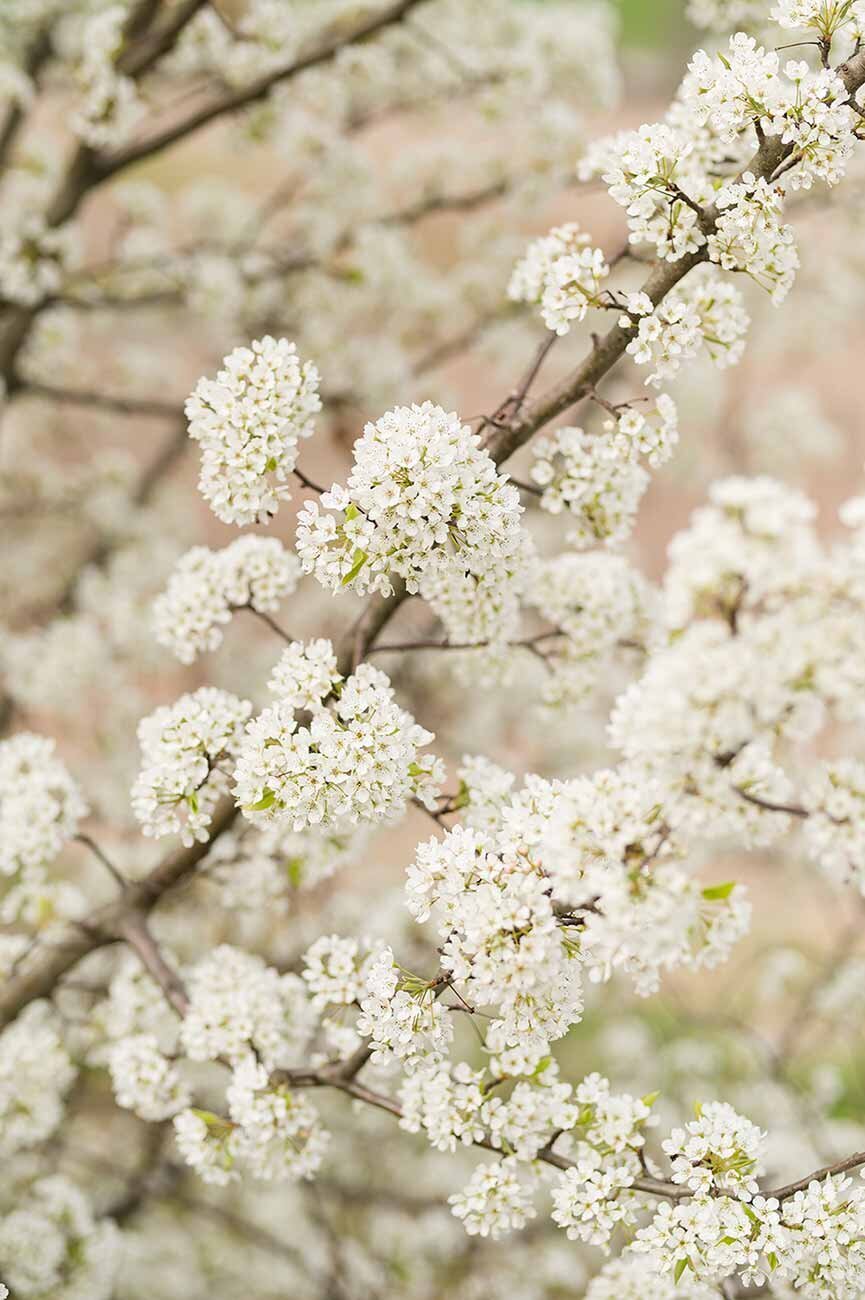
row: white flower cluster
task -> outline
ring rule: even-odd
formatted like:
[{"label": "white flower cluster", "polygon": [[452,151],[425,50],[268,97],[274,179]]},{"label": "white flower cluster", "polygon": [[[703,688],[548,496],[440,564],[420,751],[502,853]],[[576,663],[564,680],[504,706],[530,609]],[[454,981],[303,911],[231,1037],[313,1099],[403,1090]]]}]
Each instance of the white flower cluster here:
[{"label": "white flower cluster", "polygon": [[132,790],[132,807],[145,835],[157,837],[179,832],[184,844],[206,840],[213,812],[221,796],[229,791],[229,775],[224,764],[238,755],[244,725],[253,710],[251,704],[219,689],[204,687],[193,693],[181,696],[173,705],[160,707],[139,723],[138,734],[143,764]]},{"label": "white flower cluster", "polygon": [[34,1147],[48,1139],[59,1128],[64,1112],[63,1099],[75,1078],[76,1071],[59,1033],[56,1018],[49,1004],[41,1001],[31,1004],[0,1036],[0,1155],[6,1157],[23,1148]]},{"label": "white flower cluster", "polygon": [[610,436],[605,445],[609,450],[626,459],[633,459],[637,456],[645,456],[649,464],[654,467],[662,465],[670,459],[679,440],[678,414],[675,403],[669,395],[660,392],[655,399],[643,399],[624,405],[615,418],[604,422],[604,427]]},{"label": "white flower cluster", "polygon": [[293,973],[280,974],[254,954],[223,944],[201,959],[191,971],[188,980],[189,1009],[180,1026],[180,1043],[189,1060],[200,1061],[223,1059],[234,1065],[252,1055],[268,1068],[287,1065],[308,1040],[313,1018],[303,980]]},{"label": "white flower cluster", "polygon": [[[852,133],[857,117],[849,105],[849,94],[840,77],[830,69],[811,71],[805,62],[788,61],[781,76],[779,53],[762,48],[754,38],[740,32],[731,37],[727,54],[711,57],[701,50],[692,58],[682,95],[699,122],[705,123],[730,145],[749,127],[759,127],[764,136],[779,137],[782,144],[791,145],[799,165],[791,177],[792,185],[809,187],[816,177],[835,184],[844,171],[853,146]],[[825,16],[831,10],[851,9],[850,5],[820,4]]]},{"label": "white flower cluster", "polygon": [[667,862],[656,864],[651,872],[635,870],[625,863],[607,863],[597,871],[587,870],[584,887],[597,896],[593,911],[586,918],[583,944],[589,977],[594,981],[609,979],[614,970],[623,970],[631,976],[638,994],[646,996],[657,991],[662,971],[680,967],[712,967],[726,960],[735,944],[748,932],[752,911],[744,887],[730,882],[704,888],[697,879]]},{"label": "white flower cluster", "polygon": [[191,1094],[175,1066],[160,1051],[156,1036],[152,1034],[139,1034],[122,1037],[109,1051],[109,1068],[116,1102],[121,1107],[132,1110],[143,1119],[150,1122],[159,1122],[171,1117],[190,1104]]},{"label": "white flower cluster", "polygon": [[520,1229],[536,1214],[533,1199],[538,1179],[514,1158],[507,1157],[495,1163],[483,1163],[477,1166],[469,1182],[462,1191],[449,1197],[453,1214],[461,1220],[468,1235],[498,1238]]},{"label": "white flower cluster", "polygon": [[145,112],[134,81],[116,70],[116,59],[123,49],[125,28],[129,15],[124,5],[110,5],[84,22],[80,37],[82,54],[78,75],[84,94],[83,101],[72,118],[73,129],[84,142],[96,150],[122,144]]},{"label": "white flower cluster", "polygon": [[336,591],[346,586],[357,592],[391,592],[393,575],[403,578],[409,591],[422,593],[436,607],[437,584],[456,576],[499,588],[519,563],[526,547],[518,491],[502,476],[469,427],[430,402],[410,407],[397,407],[366,427],[353,449],[354,465],[345,488],[335,485],[320,501],[326,509],[341,512],[342,519],[322,512],[318,502],[307,502],[298,519],[297,551],[305,571],[313,572],[324,587]]},{"label": "white flower cluster", "polygon": [[66,268],[71,259],[73,249],[71,233],[67,227],[49,227],[41,216],[31,212],[0,230],[0,298],[12,303],[33,305],[54,294],[61,288]]},{"label": "white flower cluster", "polygon": [[573,1093],[577,1111],[573,1136],[574,1163],[558,1177],[552,1192],[553,1207],[552,1218],[570,1237],[608,1250],[609,1239],[619,1223],[634,1223],[634,1210],[641,1203],[627,1192],[641,1168],[639,1154],[645,1143],[644,1130],[656,1122],[650,1111],[654,1097],[639,1099],[627,1094],[613,1094],[607,1079],[596,1073],[586,1077]]},{"label": "white flower cluster", "polygon": [[228,354],[214,380],[202,378],[184,407],[189,424],[189,436],[200,443],[203,451],[199,488],[216,515],[225,523],[243,525],[265,522],[277,512],[280,501],[290,495],[286,483],[296,464],[299,440],[313,434],[313,417],[321,408],[316,367],[310,362],[300,363],[294,343],[266,336]]},{"label": "white flower cluster", "polygon": [[567,539],[580,548],[593,546],[602,541],[611,546],[621,543],[631,532],[639,503],[649,484],[649,475],[637,462],[619,457],[611,435],[591,436],[579,427],[563,427],[550,436],[537,439],[533,447],[535,458],[531,471],[532,480],[542,489],[541,506],[555,515],[566,509],[576,518],[575,528]]},{"label": "white flower cluster", "polygon": [[508,295],[512,300],[538,304],[546,327],[559,335],[569,333],[572,321],[583,321],[590,307],[600,305],[601,283],[611,272],[600,249],[592,247],[590,239],[576,222],[555,228],[546,236],[531,243],[525,255],[515,266],[508,288]]},{"label": "white flower cluster", "polygon": [[468,1146],[481,1142],[484,1137],[485,1128],[482,1110],[484,1103],[484,1070],[473,1070],[467,1062],[461,1061],[454,1065],[433,1059],[426,1061],[403,1079],[399,1094],[402,1114],[399,1125],[410,1133],[424,1132],[432,1146],[439,1151],[455,1152],[458,1143]]},{"label": "white flower cluster", "polygon": [[359,942],[355,939],[331,935],[322,935],[305,951],[303,976],[316,1009],[323,1010],[328,1006],[350,1006],[360,1001],[366,987],[367,968],[370,958],[362,954]]},{"label": "white flower cluster", "polygon": [[843,758],[822,763],[811,776],[803,795],[804,803],[810,814],[804,824],[804,839],[810,853],[819,866],[835,879],[854,882],[865,893],[865,763],[851,758]]},{"label": "white flower cluster", "polygon": [[0,1270],[18,1300],[45,1300],[49,1297],[59,1300],[111,1300],[120,1273],[122,1245],[120,1233],[111,1219],[96,1219],[86,1195],[65,1176],[56,1175],[37,1179],[25,1187],[16,1188],[17,1194],[7,1213],[0,1213]]},{"label": "white flower cluster", "polygon": [[601,551],[584,554],[563,554],[539,563],[533,571],[527,602],[534,607],[564,635],[545,644],[546,662],[549,670],[543,686],[543,701],[552,705],[580,703],[594,687],[600,674],[607,670],[612,652],[620,645],[640,646],[648,640],[656,612],[657,596],[647,581],[621,557]]},{"label": "white flower cluster", "polygon": [[671,1159],[672,1181],[685,1185],[694,1193],[704,1195],[720,1192],[749,1200],[758,1193],[757,1176],[764,1172],[761,1161],[767,1135],[726,1103],[713,1102],[696,1107],[696,1118],[684,1127],[672,1130],[670,1137],[662,1143],[663,1149]]},{"label": "white flower cluster", "polygon": [[[338,684],[330,675],[336,669],[329,643],[318,641],[302,653],[293,645],[274,673],[272,684],[286,695],[248,723],[234,772],[236,801],[253,824],[264,827],[277,822],[299,831],[310,825],[330,825],[345,817],[352,822],[388,820],[401,814],[409,797],[432,798],[444,775],[440,759],[418,756],[418,750],[434,738],[397,704],[387,676],[365,663],[344,681],[330,704],[315,693],[329,691]],[[314,712],[308,725],[298,726],[294,701],[301,701]]]},{"label": "white flower cluster", "polygon": [[539,855],[550,880],[554,900],[579,924],[580,958],[592,982],[607,980],[618,969],[630,975],[639,994],[655,992],[662,972],[680,966],[693,967],[712,966],[725,959],[749,926],[750,912],[744,888],[729,882],[707,887],[671,860],[682,852],[678,831],[665,820],[682,821],[682,814],[668,787],[640,766],[622,766],[554,786],[550,814],[539,830]]},{"label": "white flower cluster", "polygon": [[635,331],[626,349],[638,365],[653,365],[653,369],[646,379],[648,385],[656,386],[677,374],[683,362],[697,356],[703,349],[717,368],[725,368],[736,364],[742,356],[749,320],[740,292],[736,287],[710,271],[705,270],[671,292],[655,307],[645,293],[627,295],[627,314],[620,317],[620,324]]},{"label": "white flower cluster", "polygon": [[193,548],[182,557],[170,578],[165,591],[156,598],[153,609],[156,640],[173,652],[182,663],[191,664],[198,654],[217,649],[222,642],[224,625],[230,621],[233,611],[247,607],[260,612],[276,612],[280,601],[295,591],[300,572],[299,561],[276,539],[245,535],[218,552],[201,546]]},{"label": "white flower cluster", "polygon": [[[533,1038],[545,1041],[562,1036],[580,1017],[582,1007],[579,964],[555,919],[546,878],[518,839],[511,843],[505,833],[498,843],[488,835],[463,827],[454,827],[443,840],[434,839],[418,846],[415,860],[408,870],[407,905],[414,918],[423,922],[435,909],[438,931],[442,937],[441,960],[443,970],[464,989],[471,1005],[494,1008],[506,1043],[513,1044]],[[531,794],[520,797],[524,804],[531,801]]]},{"label": "white flower cluster", "polygon": [[411,1070],[421,1061],[436,1064],[446,1052],[452,1036],[452,1024],[449,1016],[437,998],[438,989],[424,981],[402,974],[395,963],[392,950],[385,946],[368,965],[360,1005],[361,1010],[356,1027],[358,1033],[370,1039],[373,1061],[381,1063],[393,1056],[402,1061],[406,1070]]},{"label": "white flower cluster", "polygon": [[664,260],[674,261],[701,248],[706,243],[706,235],[693,203],[707,198],[707,181],[701,177],[694,158],[695,142],[689,132],[667,123],[642,125],[637,131],[623,133],[602,144],[582,162],[580,172],[585,178],[599,169],[612,198],[625,209],[628,217],[629,243],[651,243]]},{"label": "white flower cluster", "polygon": [[[660,1274],[651,1257],[637,1254],[626,1254],[610,1261],[591,1279],[585,1293],[585,1300],[718,1300],[717,1287],[693,1281],[690,1273],[676,1281],[668,1274]],[[695,0],[690,9],[695,9],[697,3],[706,4],[709,0]]]},{"label": "white flower cluster", "polygon": [[849,30],[850,37],[854,39],[861,35],[865,29],[865,4],[860,0],[776,0],[771,9],[770,16],[781,27],[789,30],[804,29],[814,29],[823,40],[830,40],[841,31]]},{"label": "white flower cluster", "polygon": [[283,652],[273,670],[268,683],[269,688],[281,703],[294,710],[318,711],[325,700],[343,680],[338,668],[336,655],[329,640],[320,638],[307,642],[292,642]]},{"label": "white flower cluster", "polygon": [[119,1104],[134,1108],[144,1119],[159,1120],[173,1115],[176,1141],[182,1157],[207,1182],[224,1185],[245,1173],[264,1180],[309,1178],[319,1166],[328,1140],[313,1105],[280,1082],[279,1070],[303,1056],[317,1019],[303,980],[292,973],[281,974],[252,953],[223,944],[201,959],[187,975],[189,1006],[179,1026],[175,1055],[193,1062],[218,1061],[232,1069],[226,1092],[227,1116],[190,1106],[191,1091],[152,1033],[122,1037],[110,1053],[109,1062]]},{"label": "white flower cluster", "polygon": [[707,243],[711,259],[725,270],[745,272],[769,293],[776,304],[783,300],[792,285],[799,263],[792,227],[781,223],[782,197],[778,189],[746,172],[739,180],[726,183],[717,194],[716,203],[720,211]]},{"label": "white flower cluster", "polygon": [[42,868],[54,860],[64,846],[76,835],[80,821],[87,815],[88,809],[80,792],[62,761],[55,755],[55,743],[52,739],[24,732],[0,743],[0,875],[12,876],[18,873],[40,874]]},{"label": "white flower cluster", "polygon": [[857,1295],[865,1282],[865,1252],[862,1241],[865,1224],[865,1195],[860,1187],[852,1192],[850,1178],[828,1176],[821,1182],[817,1180],[783,1201],[758,1195],[744,1201],[721,1195],[702,1195],[684,1203],[661,1205],[649,1226],[639,1229],[630,1251],[646,1254],[655,1269],[677,1281],[684,1275],[698,1283],[718,1283],[727,1277],[738,1277],[744,1286],[763,1286],[770,1278],[773,1290],[788,1283],[793,1292],[816,1298]]}]

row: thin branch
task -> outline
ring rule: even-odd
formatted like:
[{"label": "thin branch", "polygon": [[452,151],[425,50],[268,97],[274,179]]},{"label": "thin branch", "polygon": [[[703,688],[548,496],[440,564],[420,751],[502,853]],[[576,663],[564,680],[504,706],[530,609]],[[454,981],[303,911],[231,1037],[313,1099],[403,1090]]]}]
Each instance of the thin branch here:
[{"label": "thin branch", "polygon": [[809,810],[799,805],[773,801],[754,794],[741,786],[733,786],[734,789],[739,796],[751,804],[762,809],[805,819],[811,815]]},{"label": "thin branch", "polygon": [[154,399],[127,397],[99,392],[94,390],[70,389],[40,382],[20,381],[13,378],[9,389],[24,396],[30,396],[68,405],[91,407],[117,414],[132,416],[151,416],[176,419],[181,412],[181,404]]},{"label": "thin branch", "polygon": [[176,971],[169,965],[149,928],[144,912],[135,910],[124,918],[118,927],[118,934],[138,956],[142,964],[163,992],[166,999],[182,1018],[187,1014],[190,1004],[184,985]]},{"label": "thin branch", "polygon": [[806,1190],[812,1182],[819,1182],[825,1178],[844,1173],[857,1168],[865,1164],[865,1151],[860,1151],[834,1163],[823,1167],[801,1179],[778,1188],[761,1193],[767,1198],[774,1198],[780,1201],[787,1199],[799,1192]]},{"label": "thin branch", "polygon": [[246,604],[237,608],[247,610],[260,620],[282,640],[287,644],[291,644],[295,639],[291,635],[278,625],[270,615],[263,611],[256,609],[250,604]]},{"label": "thin branch", "polygon": [[115,866],[97,843],[87,834],[80,832],[74,837],[78,842],[86,846],[108,872],[122,891],[126,889],[128,882]]},{"label": "thin branch", "polygon": [[347,27],[345,22],[337,22],[328,34],[308,52],[290,64],[260,77],[249,86],[233,92],[201,107],[156,135],[99,159],[97,166],[100,182],[134,163],[150,157],[211,122],[254,104],[265,98],[275,86],[334,59],[344,48],[367,40],[387,28],[400,22],[415,8],[428,0],[397,0],[375,14]]}]

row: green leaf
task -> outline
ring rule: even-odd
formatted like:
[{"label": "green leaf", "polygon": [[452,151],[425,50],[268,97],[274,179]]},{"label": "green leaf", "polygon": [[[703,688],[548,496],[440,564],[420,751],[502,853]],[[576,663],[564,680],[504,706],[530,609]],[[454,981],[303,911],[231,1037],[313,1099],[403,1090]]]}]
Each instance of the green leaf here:
[{"label": "green leaf", "polygon": [[686,1269],[690,1266],[690,1261],[688,1257],[685,1257],[677,1261],[674,1270],[674,1282],[678,1283]]},{"label": "green leaf", "polygon": [[699,1101],[695,1101],[693,1106],[695,1118],[700,1119],[702,1115],[702,1103]]},{"label": "green leaf", "polygon": [[368,558],[367,554],[358,548],[354,553],[352,569],[342,578],[341,586],[345,586],[352,582],[358,575],[366,562]]},{"label": "green leaf", "polygon": [[702,889],[702,896],[706,899],[711,901],[722,900],[728,898],[736,886],[736,881],[731,881]]},{"label": "green leaf", "polygon": [[644,1095],[641,1099],[644,1105],[651,1107],[661,1094],[658,1090]]},{"label": "green leaf", "polygon": [[266,810],[272,807],[276,801],[276,793],[271,789],[266,787],[262,796],[258,801],[248,806],[248,811],[261,811]]},{"label": "green leaf", "polygon": [[284,867],[290,883],[295,888],[299,888],[302,877],[303,859],[299,857],[293,857],[285,860]]},{"label": "green leaf", "polygon": [[199,809],[199,804],[198,795],[195,790],[186,796],[186,802],[193,813],[198,813]]},{"label": "green leaf", "polygon": [[767,1255],[767,1260],[773,1272],[778,1266],[779,1261],[777,1255],[773,1252],[769,1252]]},{"label": "green leaf", "polygon": [[360,514],[358,507],[351,501],[344,511],[344,516],[347,523],[355,519]]}]

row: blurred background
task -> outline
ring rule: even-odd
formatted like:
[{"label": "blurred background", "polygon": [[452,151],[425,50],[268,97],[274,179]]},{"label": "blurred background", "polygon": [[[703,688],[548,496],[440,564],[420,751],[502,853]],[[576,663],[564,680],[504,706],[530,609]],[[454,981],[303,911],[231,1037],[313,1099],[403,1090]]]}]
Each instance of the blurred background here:
[{"label": "blurred background", "polygon": [[[150,604],[187,547],[224,545],[237,535],[214,519],[196,491],[199,452],[186,435],[183,400],[231,349],[267,332],[288,337],[320,368],[325,411],[299,465],[318,484],[344,480],[352,444],[366,422],[396,404],[431,399],[469,419],[496,409],[545,335],[537,316],[507,302],[507,278],[529,239],[564,221],[578,221],[610,255],[623,245],[622,213],[597,182],[577,182],[576,161],[592,139],[662,117],[692,49],[723,37],[691,25],[679,0],[580,0],[484,5],[437,0],[406,29],[295,79],[243,113],[220,117],[81,196],[62,274],[9,362],[0,456],[0,676],[4,730],[52,734],[94,808],[93,830],[131,877],[149,870],[165,848],[140,837],[127,797],[139,763],[135,726],[145,712],[207,682],[261,702],[279,646],[258,624],[236,617],[220,650],[184,670],[153,640]],[[460,1183],[448,1160],[372,1116],[327,1116],[357,1132],[356,1152],[309,1189],[214,1192],[185,1182],[151,1133],[111,1108],[103,1070],[92,1064],[81,1077],[75,1132],[58,1156],[125,1227],[129,1254],[115,1297],[262,1297],[556,1300],[581,1294],[598,1261],[546,1226],[502,1247],[466,1240],[441,1203]],[[560,1053],[566,1078],[598,1069],[635,1093],[663,1089],[666,1119],[701,1095],[748,1098],[748,1113],[795,1146],[810,1107],[822,1116],[808,1138],[824,1152],[865,1143],[865,1057],[852,1026],[865,1006],[861,900],[793,859],[729,851],[697,864],[712,879],[746,881],[754,899],[753,932],[723,969],[673,977],[647,1002],[622,981],[596,995]],[[859,163],[839,193],[806,191],[790,206],[804,265],[788,301],[777,310],[755,285],[746,289],[753,325],[744,361],[729,371],[695,363],[670,387],[680,409],[681,443],[673,462],[655,473],[626,553],[653,582],[662,577],[667,547],[718,476],[769,473],[816,499],[825,536],[837,531],[837,505],[861,490],[865,457],[860,371],[865,332],[864,168]],[[366,926],[428,956],[402,912],[400,881],[415,844],[431,832],[419,812],[376,837],[336,875],[318,874],[312,852],[266,907],[244,907],[236,878],[223,887],[213,866],[162,910],[161,934],[181,957],[221,941],[247,943],[288,969],[316,934]],[[541,694],[543,669],[526,656],[519,693],[496,689],[467,657],[416,657],[386,666],[405,704],[435,735],[452,772],[464,753],[483,752],[518,773],[571,776],[614,761],[603,730],[612,700],[638,669],[629,659],[602,664],[591,698],[551,713],[525,704]],[[285,55],[281,14],[314,31],[316,5],[271,6],[263,28],[246,31],[243,0],[222,0],[207,31],[188,33],[147,82],[142,132],[163,130]],[[65,161],[88,15],[61,8],[53,21],[59,66],[48,70],[5,164],[5,210],[43,206]],[[351,595],[333,599],[307,579],[280,618],[295,636],[340,635],[359,611]],[[5,928],[49,935],[72,906],[60,887],[5,909]],[[74,849],[62,869],[88,907],[108,896],[104,878]],[[569,372],[592,343],[585,329],[559,342],[544,371],[545,385]],[[393,641],[429,632],[429,615],[409,606],[391,630]],[[528,504],[541,549],[561,547],[561,524]],[[611,401],[638,390],[643,380],[626,365],[609,382]],[[270,529],[290,547],[300,491]],[[86,976],[104,992],[113,972],[98,961]],[[580,409],[565,421],[597,426],[599,413]],[[621,284],[638,285],[641,267],[623,265]],[[527,478],[528,454],[520,453],[512,472]]]}]

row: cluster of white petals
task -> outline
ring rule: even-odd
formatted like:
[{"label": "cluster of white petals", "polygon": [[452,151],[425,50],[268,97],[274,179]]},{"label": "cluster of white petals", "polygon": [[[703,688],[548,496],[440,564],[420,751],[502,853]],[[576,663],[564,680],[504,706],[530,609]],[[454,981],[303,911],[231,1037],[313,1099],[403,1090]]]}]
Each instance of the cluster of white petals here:
[{"label": "cluster of white petals", "polygon": [[[432,799],[444,773],[439,759],[417,753],[434,738],[397,704],[387,675],[363,663],[344,682],[332,676],[336,665],[328,642],[319,641],[304,649],[291,645],[276,668],[271,684],[281,696],[248,724],[240,747],[234,775],[236,798],[246,817],[261,828],[276,822],[299,832],[308,826],[329,825],[346,818],[353,822],[389,820],[402,812],[409,797]],[[312,708],[313,715],[307,726],[298,724],[296,708]]]},{"label": "cluster of white petals", "polygon": [[390,594],[395,576],[403,579],[409,592],[419,592],[446,616],[448,602],[439,596],[441,584],[464,579],[473,594],[478,587],[504,588],[523,565],[528,544],[522,525],[518,490],[506,481],[469,427],[431,402],[409,407],[398,407],[368,425],[353,448],[354,464],[345,487],[334,485],[320,503],[307,502],[298,519],[297,552],[305,571],[312,572],[327,589]]},{"label": "cluster of white petals", "polygon": [[21,1148],[34,1147],[48,1139],[60,1125],[64,1111],[64,1096],[76,1078],[76,1070],[63,1043],[57,1019],[48,1003],[36,1002],[25,1010],[0,1036],[0,1152],[5,1158]]},{"label": "cluster of white petals", "polygon": [[71,1300],[81,1297],[90,1300],[110,1300],[120,1276],[123,1246],[121,1233],[111,1219],[98,1219],[86,1195],[63,1174],[38,1178],[20,1187],[13,1181],[0,1202],[0,1268],[15,1298]]},{"label": "cluster of white petals", "polygon": [[734,285],[707,269],[672,291],[656,308],[645,294],[627,295],[627,313],[620,318],[621,326],[635,331],[626,349],[638,365],[650,365],[654,368],[645,380],[648,385],[657,386],[677,374],[683,363],[704,351],[714,365],[722,369],[736,364],[743,354],[749,319],[741,294]]},{"label": "cluster of white petals", "polygon": [[185,404],[190,436],[202,446],[202,459],[199,488],[216,515],[225,523],[243,525],[266,522],[277,512],[280,501],[290,495],[287,482],[296,464],[299,440],[313,434],[313,418],[322,407],[318,393],[318,372],[311,362],[300,362],[294,343],[266,336],[228,354],[214,379],[202,378]]},{"label": "cluster of white petals", "polygon": [[171,706],[162,706],[140,721],[138,732],[143,765],[132,790],[132,807],[145,835],[157,837],[179,832],[185,844],[206,839],[214,810],[219,800],[229,790],[229,774],[225,764],[238,755],[244,725],[253,710],[251,704],[217,688],[204,687],[182,696]]},{"label": "cluster of white petals", "polygon": [[0,874],[14,877],[16,873],[37,871],[54,860],[64,846],[76,835],[80,821],[87,815],[88,809],[79,790],[62,761],[55,754],[55,742],[51,739],[22,731],[10,739],[0,742]]},{"label": "cluster of white petals", "polygon": [[299,561],[276,539],[245,535],[218,552],[205,547],[194,547],[182,557],[171,576],[165,590],[154,602],[153,613],[156,640],[173,652],[182,663],[189,664],[201,653],[217,649],[222,642],[224,628],[235,610],[247,607],[257,612],[274,613],[281,601],[295,591],[300,571]]},{"label": "cluster of white petals", "polygon": [[508,286],[508,295],[512,300],[538,304],[546,327],[559,335],[568,334],[572,322],[585,320],[589,307],[600,305],[601,284],[611,274],[601,249],[592,247],[590,239],[576,222],[555,228],[546,236],[532,243],[523,258],[515,267]]}]

